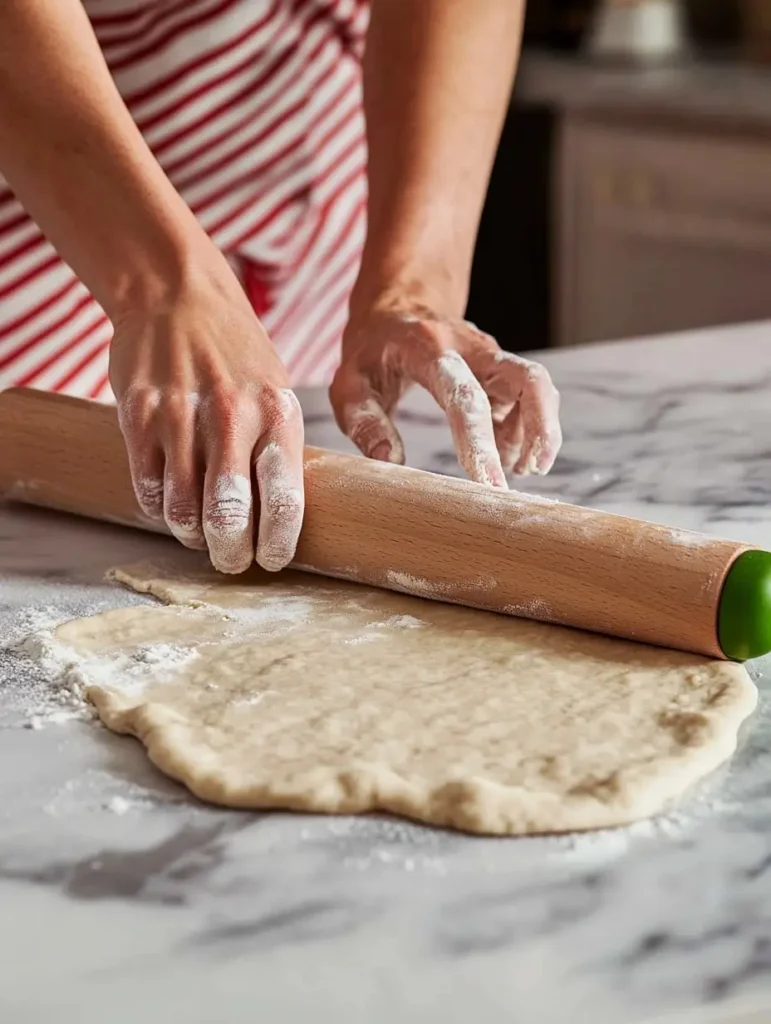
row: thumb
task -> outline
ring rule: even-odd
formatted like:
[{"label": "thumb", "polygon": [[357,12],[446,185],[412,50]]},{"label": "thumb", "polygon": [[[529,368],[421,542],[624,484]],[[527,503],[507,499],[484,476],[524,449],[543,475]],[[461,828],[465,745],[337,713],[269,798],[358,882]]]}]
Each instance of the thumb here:
[{"label": "thumb", "polygon": [[357,372],[350,372],[341,367],[337,372],[330,388],[330,397],[337,424],[364,455],[375,460],[400,464],[404,463],[404,446],[398,431],[369,382]]}]

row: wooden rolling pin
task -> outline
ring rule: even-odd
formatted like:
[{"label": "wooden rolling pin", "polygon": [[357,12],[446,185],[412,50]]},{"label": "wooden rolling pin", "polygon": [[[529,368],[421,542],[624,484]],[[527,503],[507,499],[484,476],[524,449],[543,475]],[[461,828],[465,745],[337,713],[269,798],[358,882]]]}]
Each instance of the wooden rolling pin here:
[{"label": "wooden rolling pin", "polygon": [[[771,554],[739,544],[514,492],[491,491],[468,481],[369,461],[360,457],[307,448],[305,456],[307,510],[295,567],[420,596],[571,626],[721,658],[744,660],[771,651]],[[132,490],[124,446],[113,407],[16,388],[0,395],[0,493],[19,501],[157,532],[166,530],[142,515]]]}]

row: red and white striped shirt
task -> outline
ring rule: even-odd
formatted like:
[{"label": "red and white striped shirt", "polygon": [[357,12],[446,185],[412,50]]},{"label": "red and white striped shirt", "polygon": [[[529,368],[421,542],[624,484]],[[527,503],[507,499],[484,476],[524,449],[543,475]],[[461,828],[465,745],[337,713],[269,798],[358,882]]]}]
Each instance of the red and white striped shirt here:
[{"label": "red and white striped shirt", "polygon": [[[296,386],[327,383],[338,361],[339,343],[363,242],[366,204],[365,149],[360,63],[367,21],[367,0],[83,0],[120,93],[163,169],[217,246],[230,258]],[[107,376],[108,348],[112,330],[102,310],[50,245],[0,177],[0,389],[17,384],[105,400],[112,398]]]}]

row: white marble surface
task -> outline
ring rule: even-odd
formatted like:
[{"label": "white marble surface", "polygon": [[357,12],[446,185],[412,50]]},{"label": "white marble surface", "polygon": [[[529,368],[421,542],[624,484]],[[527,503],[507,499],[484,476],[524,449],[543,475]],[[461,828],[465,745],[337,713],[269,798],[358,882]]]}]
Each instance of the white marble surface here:
[{"label": "white marble surface", "polygon": [[[762,690],[760,706],[731,765],[667,816],[651,824],[584,837],[500,841],[464,838],[398,822],[233,813],[201,807],[148,766],[138,745],[84,722],[33,730],[23,727],[43,685],[27,663],[5,652],[0,662],[0,1020],[9,1024],[168,1022],[238,1024],[249,1022],[520,1022],[524,1024],[749,1021],[770,1020],[771,1009],[740,1017],[733,1005],[748,999],[771,1008],[771,713],[767,696],[771,667],[753,666]],[[760,326],[555,354],[548,359],[564,397],[565,449],[552,477],[529,488],[583,503],[771,546],[771,326]],[[0,507],[0,636],[12,640],[49,615],[64,617],[138,599],[101,582],[108,565],[157,550],[172,542],[37,512]],[[445,430],[427,402],[415,400],[402,421],[413,463],[455,473]],[[339,444],[321,395],[304,396],[310,439],[319,444]]]}]

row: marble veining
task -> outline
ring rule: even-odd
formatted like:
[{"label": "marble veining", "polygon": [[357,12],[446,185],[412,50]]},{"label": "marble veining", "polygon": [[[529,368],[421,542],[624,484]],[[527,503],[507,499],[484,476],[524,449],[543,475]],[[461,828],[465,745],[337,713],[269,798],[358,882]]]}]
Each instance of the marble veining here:
[{"label": "marble veining", "polygon": [[[393,820],[233,813],[201,806],[151,768],[137,742],[112,736],[93,722],[70,722],[31,731],[28,714],[46,686],[32,664],[4,649],[0,657],[0,1020],[14,1024],[161,1021],[234,1024],[250,1021],[421,1022],[520,1022],[524,1024],[745,1021],[771,1020],[771,713],[768,663],[750,666],[762,692],[759,710],[745,728],[737,757],[669,813],[651,823],[587,835],[519,840],[471,839]],[[563,394],[565,451],[550,478],[525,481],[523,490],[771,547],[771,324],[549,354],[547,360]],[[168,540],[17,507],[0,506],[0,636],[10,642],[51,621],[144,600],[103,582],[108,565],[170,549]],[[445,425],[430,399],[415,392],[400,418],[411,465],[459,474]],[[323,394],[302,395],[310,443],[349,448],[335,429]],[[747,1000],[761,1009],[746,1017],[736,1008]]]}]

